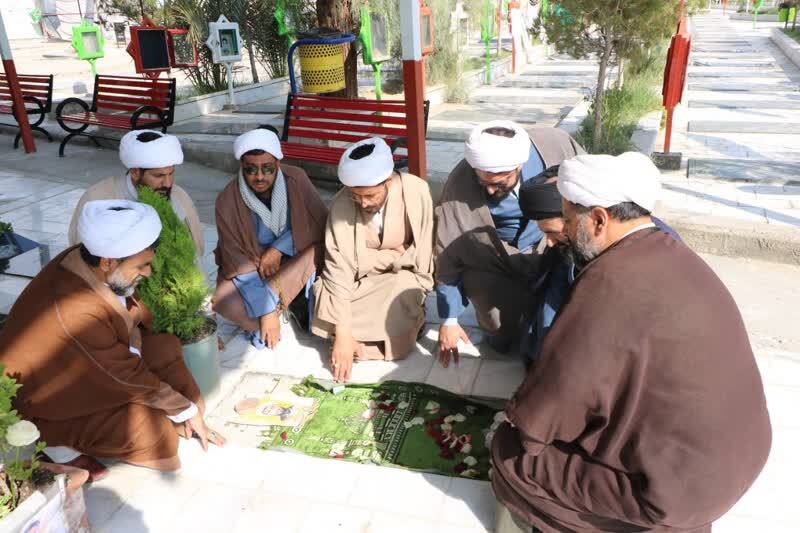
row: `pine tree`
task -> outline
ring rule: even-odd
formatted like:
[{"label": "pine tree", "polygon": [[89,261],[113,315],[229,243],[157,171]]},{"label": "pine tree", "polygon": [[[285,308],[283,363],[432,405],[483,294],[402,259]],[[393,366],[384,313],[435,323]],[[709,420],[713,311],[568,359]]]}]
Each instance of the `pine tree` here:
[{"label": "pine tree", "polygon": [[157,211],[162,223],[162,229],[157,250],[152,265],[152,275],[141,283],[138,288],[138,294],[153,314],[153,332],[158,333],[170,333],[176,335],[184,343],[194,342],[206,329],[207,319],[198,313],[209,291],[202,272],[195,262],[196,251],[194,242],[186,224],[176,216],[168,199],[145,187],[138,187],[139,202],[150,205]]},{"label": "pine tree", "polygon": [[600,63],[594,98],[594,143],[598,143],[601,136],[601,104],[609,65],[629,57],[636,50],[651,48],[668,37],[676,29],[679,0],[559,0],[552,3],[554,16],[547,17],[545,24],[549,42],[554,44],[558,52],[565,53],[577,58],[597,57]]}]

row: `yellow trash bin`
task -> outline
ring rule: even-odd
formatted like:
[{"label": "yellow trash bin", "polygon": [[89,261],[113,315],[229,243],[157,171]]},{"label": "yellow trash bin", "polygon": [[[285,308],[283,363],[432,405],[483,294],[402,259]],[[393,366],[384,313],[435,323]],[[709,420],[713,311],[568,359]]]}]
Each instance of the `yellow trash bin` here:
[{"label": "yellow trash bin", "polygon": [[298,48],[303,86],[303,91],[307,93],[329,93],[345,89],[344,55],[342,44],[301,44]]}]

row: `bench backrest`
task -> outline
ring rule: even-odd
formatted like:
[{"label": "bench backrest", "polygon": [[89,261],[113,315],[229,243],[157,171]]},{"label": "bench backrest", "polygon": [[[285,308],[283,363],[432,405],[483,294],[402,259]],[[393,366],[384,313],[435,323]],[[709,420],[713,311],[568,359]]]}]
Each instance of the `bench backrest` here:
[{"label": "bench backrest", "polygon": [[[295,137],[352,143],[368,137],[377,136],[382,137],[389,144],[396,139],[407,136],[405,102],[401,100],[380,100],[354,99],[289,93],[287,100],[282,140],[287,141],[290,136]],[[424,110],[426,128],[429,102],[425,101]]]},{"label": "bench backrest", "polygon": [[140,106],[152,106],[161,110],[164,114],[166,127],[173,123],[174,114],[176,83],[175,79],[162,79],[150,80],[139,77],[96,75],[93,98],[91,110],[95,112],[132,115]]},{"label": "bench backrest", "polygon": [[[43,106],[45,114],[51,112],[52,103],[53,75],[30,75],[18,74],[20,89],[23,96],[31,96],[37,98]],[[11,101],[12,97],[6,74],[0,72],[0,100]]]}]

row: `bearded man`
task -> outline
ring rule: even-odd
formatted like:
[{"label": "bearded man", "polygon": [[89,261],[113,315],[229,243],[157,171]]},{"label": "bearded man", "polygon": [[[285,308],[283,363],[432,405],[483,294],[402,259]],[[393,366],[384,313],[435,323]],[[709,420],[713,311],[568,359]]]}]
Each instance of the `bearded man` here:
[{"label": "bearded man", "polygon": [[[523,216],[535,222],[544,236],[536,248],[535,254],[541,257],[541,265],[535,278],[531,280],[532,302],[533,308],[529,314],[530,324],[523,339],[520,352],[527,367],[538,358],[545,337],[557,313],[567,296],[578,272],[583,265],[576,262],[564,230],[561,196],[557,188],[559,166],[553,166],[534,179],[529,180],[521,187],[519,203]],[[650,217],[656,228],[681,241],[677,232],[655,216]]]},{"label": "bearded man", "polygon": [[174,183],[175,167],[182,164],[184,159],[181,146],[177,137],[151,130],[133,130],[121,138],[119,150],[119,157],[124,167],[128,169],[125,175],[107,178],[89,187],[79,200],[71,220],[68,235],[69,245],[79,244],[78,224],[83,207],[86,202],[94,200],[111,199],[138,200],[137,186],[148,187],[169,200],[175,213],[188,227],[196,248],[196,255],[200,260],[204,256],[205,246],[203,228],[194,204],[186,191]]},{"label": "bearded man", "polygon": [[240,172],[219,195],[216,202],[216,222],[219,238],[214,257],[219,268],[217,286],[213,299],[213,307],[216,312],[248,332],[252,344],[258,348],[276,348],[280,338],[280,314],[292,311],[304,329],[308,329],[310,317],[313,313],[311,306],[311,288],[323,258],[323,244],[327,209],[305,172],[297,167],[282,164],[283,155],[278,137],[273,131],[260,128],[239,136],[234,143],[234,154],[240,162]]},{"label": "bearded man", "polygon": [[415,347],[418,334],[425,321],[424,300],[433,283],[432,241],[433,237],[433,206],[427,182],[415,176],[395,171],[391,150],[381,138],[371,138],[356,143],[343,152],[338,169],[339,179],[345,187],[334,198],[327,224],[325,240],[325,261],[322,275],[315,285],[316,309],[312,332],[326,338],[333,338],[331,369],[337,382],[350,380],[354,358],[390,360],[404,358]]},{"label": "bearded man", "polygon": [[522,184],[538,175],[545,169],[584,151],[563,131],[552,128],[535,129],[528,132],[514,122],[502,120],[485,123],[474,128],[465,144],[465,158],[452,171],[446,182],[440,205],[436,209],[436,240],[435,244],[437,305],[441,325],[439,331],[439,357],[446,367],[452,357],[458,358],[458,341],[470,342],[458,321],[468,302],[474,306],[479,326],[486,334],[489,345],[501,352],[508,352],[521,335],[525,308],[530,298],[529,279],[537,273],[538,261],[532,252],[542,236],[538,228],[522,215],[519,204],[519,190]]},{"label": "bearded man", "polygon": [[627,153],[620,156],[586,155],[561,163],[558,182],[567,239],[582,268],[545,339],[540,354],[506,408],[507,422],[500,424],[491,441],[493,488],[499,502],[497,532],[538,530],[544,532],[651,531],[705,532],[742,497],[764,467],[771,445],[771,428],[761,378],[739,310],[727,289],[707,264],[684,244],[656,228],[650,216],[660,189],[660,173],[644,154]]},{"label": "bearded man", "polygon": [[0,360],[6,372],[22,385],[15,404],[24,418],[36,424],[49,447],[44,450],[52,461],[89,470],[92,481],[104,477],[108,471],[94,457],[111,458],[158,470],[173,471],[181,467],[177,452],[179,435],[188,438],[198,435],[205,450],[209,441],[220,446],[226,441],[220,434],[208,429],[204,421],[204,400],[184,361],[180,341],[171,334],[153,334],[149,331],[150,313],[134,292],[140,280],[151,275],[151,266],[162,225],[153,207],[125,200],[99,200],[85,203],[78,222],[79,245],[70,247],[50,262],[27,286],[15,303],[0,334]]}]

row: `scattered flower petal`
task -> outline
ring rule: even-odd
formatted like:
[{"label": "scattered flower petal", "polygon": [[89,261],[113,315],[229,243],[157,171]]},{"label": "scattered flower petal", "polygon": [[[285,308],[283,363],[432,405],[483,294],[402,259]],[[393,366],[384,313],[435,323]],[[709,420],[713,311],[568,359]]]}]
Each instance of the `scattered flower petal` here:
[{"label": "scattered flower petal", "polygon": [[444,418],[444,422],[449,424],[453,422],[455,420],[455,416],[453,415],[449,415]]},{"label": "scattered flower petal", "polygon": [[472,469],[468,469],[460,473],[461,476],[469,478],[474,478],[478,477],[479,473],[477,470]]},{"label": "scattered flower petal", "polygon": [[454,467],[454,471],[459,474],[460,474],[466,470],[467,470],[467,467],[463,462],[458,464]]},{"label": "scattered flower petal", "polygon": [[433,412],[439,410],[440,406],[437,402],[431,401],[430,401],[425,405],[425,410]]},{"label": "scattered flower petal", "polygon": [[474,466],[476,465],[478,461],[472,456],[467,456],[463,461],[463,463],[469,466]]},{"label": "scattered flower petal", "polygon": [[463,422],[467,419],[466,418],[463,414],[458,413],[460,414],[456,414],[453,418],[456,422]]},{"label": "scattered flower petal", "polygon": [[403,409],[407,408],[409,405],[409,403],[404,401],[398,404],[398,408]]},{"label": "scattered flower petal", "polygon": [[472,448],[471,444],[467,443],[468,444],[464,444],[461,449],[461,453],[467,454],[471,452]]}]

